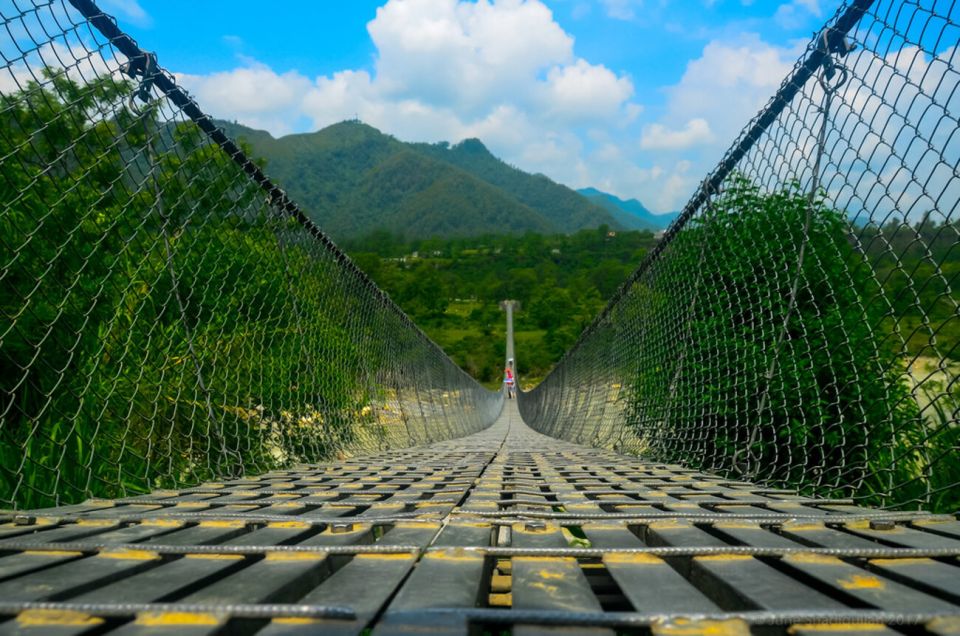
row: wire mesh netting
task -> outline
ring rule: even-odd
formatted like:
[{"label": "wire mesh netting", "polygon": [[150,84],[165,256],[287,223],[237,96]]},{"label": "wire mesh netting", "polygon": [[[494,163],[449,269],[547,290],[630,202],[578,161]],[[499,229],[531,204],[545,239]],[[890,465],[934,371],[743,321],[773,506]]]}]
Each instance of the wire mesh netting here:
[{"label": "wire mesh netting", "polygon": [[413,445],[473,433],[490,423],[503,405],[501,395],[486,391],[451,362],[241,151],[221,134],[157,64],[88,1],[1,2],[0,151],[0,504],[33,507],[72,502],[91,495],[116,496],[250,473],[354,451]]},{"label": "wire mesh netting", "polygon": [[545,381],[520,399],[525,420],[542,432],[578,442],[610,447],[737,477],[885,506],[954,510],[960,507],[960,323],[957,286],[960,269],[960,171],[960,7],[953,1],[858,0],[844,5],[813,40],[774,98],[746,128],[661,241]]}]

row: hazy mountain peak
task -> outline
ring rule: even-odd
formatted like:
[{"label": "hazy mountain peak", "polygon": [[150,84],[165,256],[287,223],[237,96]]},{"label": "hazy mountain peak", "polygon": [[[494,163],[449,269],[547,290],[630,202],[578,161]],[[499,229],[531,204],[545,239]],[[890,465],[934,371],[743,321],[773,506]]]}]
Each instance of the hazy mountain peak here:
[{"label": "hazy mountain peak", "polygon": [[467,138],[452,147],[452,150],[473,154],[482,155],[486,155],[495,158],[479,138]]},{"label": "hazy mountain peak", "polygon": [[578,189],[580,194],[608,210],[621,224],[630,229],[638,229],[659,230],[666,229],[679,213],[656,214],[652,213],[637,199],[622,199],[613,194],[607,193],[592,187]]}]

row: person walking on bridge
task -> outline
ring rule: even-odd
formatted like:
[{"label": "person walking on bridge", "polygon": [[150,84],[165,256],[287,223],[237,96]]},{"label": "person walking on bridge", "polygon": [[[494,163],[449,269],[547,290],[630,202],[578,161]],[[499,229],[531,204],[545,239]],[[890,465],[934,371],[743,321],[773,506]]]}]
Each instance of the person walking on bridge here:
[{"label": "person walking on bridge", "polygon": [[504,382],[508,399],[512,399],[515,394],[514,390],[515,382],[513,367],[513,360],[511,357],[507,362],[504,373]]}]

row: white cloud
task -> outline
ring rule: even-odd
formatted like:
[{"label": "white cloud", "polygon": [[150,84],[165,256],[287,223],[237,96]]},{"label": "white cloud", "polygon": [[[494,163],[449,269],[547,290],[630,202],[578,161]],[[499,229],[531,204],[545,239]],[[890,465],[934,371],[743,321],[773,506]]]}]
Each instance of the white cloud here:
[{"label": "white cloud", "polygon": [[682,129],[672,130],[660,124],[653,124],[645,128],[641,140],[641,148],[648,150],[680,150],[712,142],[714,138],[707,121],[701,118],[689,120]]},{"label": "white cloud", "polygon": [[[881,57],[858,51],[847,62],[851,77],[838,93],[833,118],[838,129],[830,131],[828,142],[835,160],[826,167],[825,181],[835,184],[830,194],[843,206],[851,200],[853,210],[861,207],[868,212],[878,208],[884,215],[892,209],[915,220],[930,210],[944,217],[957,213],[950,207],[960,196],[960,180],[957,176],[954,158],[960,153],[960,140],[957,136],[957,113],[960,108],[960,73],[956,70],[960,55],[960,47],[952,46],[932,56],[915,46],[906,46]],[[840,178],[847,173],[860,175],[856,179]]]},{"label": "white cloud", "polygon": [[377,52],[373,70],[346,70],[312,79],[294,71],[279,73],[255,61],[232,71],[203,76],[181,75],[179,79],[215,117],[232,118],[281,136],[299,121],[315,129],[355,117],[401,139],[423,141],[457,140],[477,136],[508,162],[530,171],[539,171],[566,182],[587,178],[583,157],[589,149],[576,130],[627,126],[643,111],[641,106],[630,101],[635,90],[630,78],[575,56],[572,37],[561,28],[548,8],[538,0],[388,0],[367,27]]},{"label": "white cloud", "polygon": [[604,66],[590,64],[579,58],[574,64],[552,68],[548,74],[546,90],[546,107],[552,113],[569,120],[587,120],[603,117],[615,117],[633,93],[633,84],[627,77],[619,77]]},{"label": "white cloud", "polygon": [[620,20],[631,20],[636,16],[635,7],[642,3],[638,0],[601,0],[601,4],[603,5],[607,15],[612,18]]},{"label": "white cloud", "polygon": [[118,17],[121,23],[125,21],[140,27],[148,27],[152,25],[152,19],[139,3],[138,0],[100,0],[98,6],[106,13]]},{"label": "white cloud", "polygon": [[[679,209],[693,193],[700,180],[710,172],[747,122],[764,106],[790,71],[802,48],[775,47],[750,33],[731,39],[720,39],[709,42],[699,57],[689,62],[683,75],[677,83],[665,89],[666,103],[661,116],[655,121],[644,123],[637,146],[642,152],[635,159],[642,164],[655,164],[641,175],[620,170],[620,174],[639,180],[632,184],[619,179],[614,193],[638,197],[651,209],[660,212]],[[682,152],[683,158],[672,164],[662,162],[664,152]]]},{"label": "white cloud", "polygon": [[802,48],[783,48],[768,44],[755,35],[745,35],[734,41],[715,40],[707,44],[701,56],[689,63],[680,81],[667,90],[667,115],[661,123],[669,127],[677,127],[695,119],[705,119],[717,141],[724,145],[730,143],[750,118],[764,106],[790,72]]},{"label": "white cloud", "polygon": [[177,74],[177,80],[195,96],[199,103],[215,115],[236,119],[254,127],[267,129],[276,134],[284,134],[292,132],[294,124],[300,115],[304,97],[313,86],[310,80],[295,71],[279,74],[264,65],[255,64],[248,67],[203,76],[184,74]]},{"label": "white cloud", "polygon": [[810,15],[820,19],[823,15],[819,5],[819,0],[790,0],[790,1],[780,5],[774,15],[775,22],[783,28],[788,30],[795,29],[806,23]]},{"label": "white cloud", "polygon": [[[674,85],[663,88],[665,103],[651,112],[635,102],[632,78],[576,56],[573,38],[558,25],[548,8],[536,0],[389,0],[367,27],[378,53],[370,70],[350,69],[315,78],[292,71],[282,73],[252,62],[230,72],[180,78],[212,115],[229,118],[279,134],[322,127],[355,117],[403,140],[455,142],[467,137],[479,137],[498,157],[529,172],[541,172],[572,187],[595,186],[625,198],[636,197],[655,212],[679,209],[749,120],[768,102],[803,51],[803,43],[777,47],[750,33],[710,41]],[[957,68],[955,52],[927,61],[905,49],[886,61],[884,73],[857,69],[855,75],[867,78],[865,88],[891,87],[882,98],[865,91],[850,92],[845,98],[852,113],[868,113],[875,126],[894,116],[889,105],[916,93],[899,89],[905,76],[953,110],[960,95],[951,83],[937,82],[947,68]],[[859,127],[842,133],[849,142],[872,146],[875,161],[891,153],[888,140]],[[778,172],[800,174],[812,140],[797,138],[791,159],[778,162]],[[789,6],[809,13],[821,10],[815,1],[793,0]],[[808,107],[803,125],[809,129],[816,120],[816,107]],[[937,133],[956,146],[951,130],[941,125]],[[810,86],[806,104],[818,104],[817,89]]]},{"label": "white cloud", "polygon": [[453,0],[392,0],[377,11],[376,17],[367,27],[377,49],[376,78],[379,89],[385,97],[398,98],[415,97],[436,105],[454,107],[460,112],[475,115],[489,108],[491,103],[513,100],[517,95],[524,96],[543,70],[573,62],[573,39],[555,22],[549,9],[537,0],[511,0],[468,2]]},{"label": "white cloud", "polygon": [[75,42],[66,45],[58,41],[49,41],[20,59],[0,69],[0,95],[8,95],[21,91],[32,81],[47,86],[51,81],[41,73],[44,68],[65,72],[70,79],[82,84],[104,76],[112,76],[116,79],[124,79],[118,69],[120,64],[127,59],[121,54],[116,58],[110,56],[108,51],[101,50],[91,51],[83,45]]}]

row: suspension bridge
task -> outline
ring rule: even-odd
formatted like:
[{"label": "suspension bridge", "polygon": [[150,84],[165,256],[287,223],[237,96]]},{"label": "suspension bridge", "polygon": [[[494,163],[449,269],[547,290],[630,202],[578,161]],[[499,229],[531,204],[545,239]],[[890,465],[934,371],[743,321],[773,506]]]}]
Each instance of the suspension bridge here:
[{"label": "suspension bridge", "polygon": [[[666,636],[960,633],[960,400],[956,383],[960,310],[954,290],[960,192],[960,16],[954,3],[860,0],[844,3],[811,42],[776,94],[748,125],[660,241],[543,382],[511,399],[482,387],[454,364],[203,111],[160,64],[90,0],[37,0],[0,6],[0,246],[0,633],[652,634]],[[507,353],[513,359],[512,304],[507,302]]]}]

